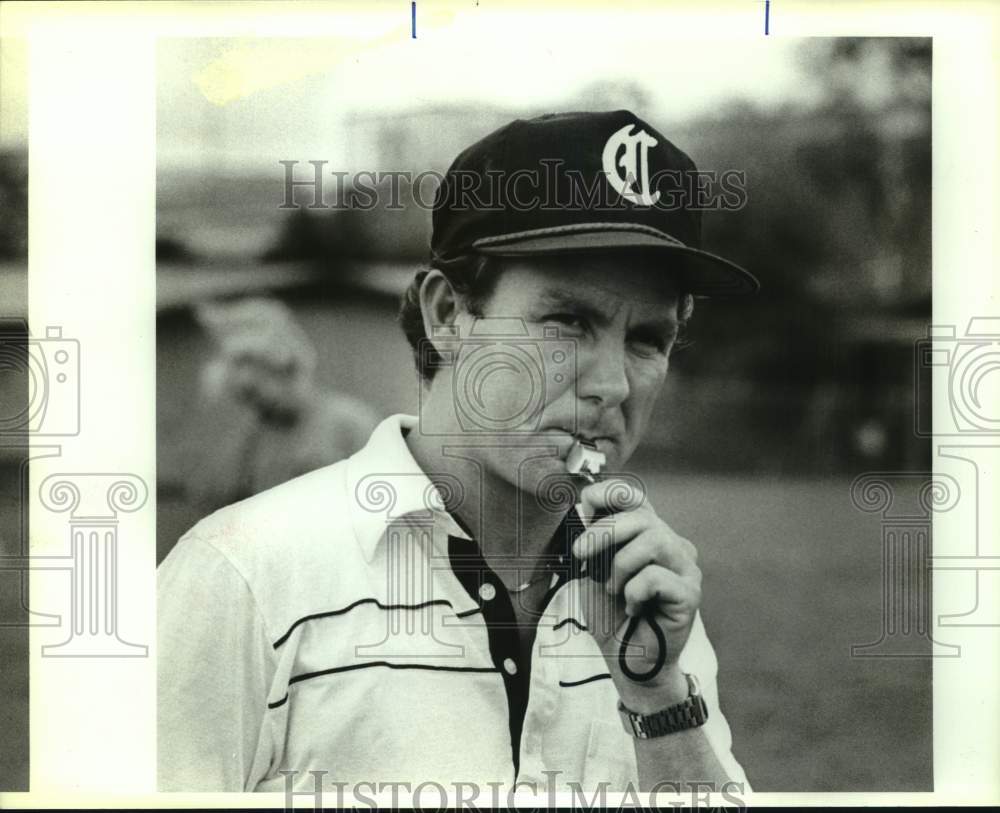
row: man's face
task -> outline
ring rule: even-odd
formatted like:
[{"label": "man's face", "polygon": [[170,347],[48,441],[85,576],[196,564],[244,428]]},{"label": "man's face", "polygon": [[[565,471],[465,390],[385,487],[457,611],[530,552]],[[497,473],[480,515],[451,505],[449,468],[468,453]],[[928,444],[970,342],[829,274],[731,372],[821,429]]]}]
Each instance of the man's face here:
[{"label": "man's face", "polygon": [[[632,256],[511,259],[504,263],[491,298],[483,305],[482,320],[462,310],[455,321],[464,342],[448,377],[457,411],[482,418],[467,435],[486,444],[472,453],[489,473],[527,490],[536,490],[550,475],[563,473],[567,453],[577,438],[592,440],[607,457],[606,471],[620,471],[639,444],[668,369],[669,356],[678,332],[678,297],[659,262]],[[522,326],[528,338],[510,341],[512,352],[494,352],[492,365],[479,358],[477,370],[462,369],[491,346],[467,341],[470,334],[495,333],[498,323],[514,330]],[[524,420],[501,436],[488,432],[491,416],[499,425],[512,416],[524,416]],[[572,357],[553,351],[568,348]]]}]

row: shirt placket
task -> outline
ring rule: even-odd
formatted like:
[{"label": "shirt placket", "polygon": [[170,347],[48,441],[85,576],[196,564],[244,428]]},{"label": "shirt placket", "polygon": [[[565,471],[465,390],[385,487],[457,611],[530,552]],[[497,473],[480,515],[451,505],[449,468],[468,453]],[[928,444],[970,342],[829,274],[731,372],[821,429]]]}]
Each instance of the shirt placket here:
[{"label": "shirt placket", "polygon": [[[522,781],[541,782],[543,732],[555,713],[557,704],[558,670],[554,658],[539,658],[539,642],[545,638],[540,629],[536,632],[529,663],[522,662],[517,624],[510,594],[503,582],[486,562],[476,541],[467,537],[448,534],[448,556],[453,571],[467,593],[479,605],[487,631],[491,659],[502,676],[508,703],[510,736],[515,777]],[[575,509],[566,515],[544,551],[554,576],[542,602],[544,617],[554,597],[567,582],[579,574],[579,564],[570,554],[572,543],[585,528]]]},{"label": "shirt placket", "polygon": [[478,604],[486,627],[490,657],[502,678],[507,699],[512,761],[516,775],[519,768],[519,754],[521,733],[528,700],[530,671],[529,664],[522,663],[516,619],[509,593],[502,581],[483,559],[478,546],[473,540],[449,535],[448,548],[452,570],[470,597]]}]

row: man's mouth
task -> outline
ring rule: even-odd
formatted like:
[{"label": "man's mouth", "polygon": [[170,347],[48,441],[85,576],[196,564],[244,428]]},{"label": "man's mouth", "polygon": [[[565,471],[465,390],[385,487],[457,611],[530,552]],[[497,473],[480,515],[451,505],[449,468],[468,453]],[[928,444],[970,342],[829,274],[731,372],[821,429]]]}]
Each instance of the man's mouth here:
[{"label": "man's mouth", "polygon": [[543,431],[563,434],[566,438],[566,449],[562,450],[564,455],[572,448],[573,442],[578,441],[584,442],[597,448],[597,449],[607,453],[615,443],[614,436],[598,434],[594,432],[586,431],[571,431],[567,428],[562,426],[552,426]]}]

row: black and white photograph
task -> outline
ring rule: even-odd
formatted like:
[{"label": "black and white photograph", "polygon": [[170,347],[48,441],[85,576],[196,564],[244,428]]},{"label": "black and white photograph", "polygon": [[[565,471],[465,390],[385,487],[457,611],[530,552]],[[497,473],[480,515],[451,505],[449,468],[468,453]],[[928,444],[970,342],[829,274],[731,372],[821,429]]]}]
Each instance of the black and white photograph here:
[{"label": "black and white photograph", "polygon": [[198,807],[613,807],[993,803],[1000,799],[996,649],[1000,618],[1000,547],[992,500],[1000,412],[993,190],[1000,179],[994,45],[1000,19],[970,5],[818,4],[537,4],[414,1],[367,3],[6,4],[0,28],[0,807]]},{"label": "black and white photograph", "polygon": [[22,501],[23,474],[27,464],[27,425],[45,419],[39,405],[41,393],[30,390],[41,383],[31,375],[39,370],[30,363],[31,355],[38,361],[38,345],[29,348],[27,327],[28,191],[26,41],[5,36],[0,27],[0,732],[0,791],[28,791],[28,749],[29,707],[28,682],[28,579],[24,564],[28,551],[25,538],[27,514]]},{"label": "black and white photograph", "polygon": [[[930,317],[931,40],[924,38],[820,38],[772,43],[693,42],[656,54],[639,47],[592,60],[593,42],[562,43],[559,81],[538,82],[555,64],[548,51],[487,44],[459,71],[454,47],[404,81],[392,67],[405,42],[341,60],[333,43],[320,40],[161,41],[158,56],[157,295],[159,781],[162,790],[274,791],[311,788],[320,770],[329,790],[387,776],[403,781],[625,789],[704,781],[718,791],[894,791],[932,788],[931,660],[894,658],[884,619],[878,521],[852,501],[852,480],[868,471],[929,470],[929,442],[912,431],[921,390],[910,357]],[[292,63],[324,66],[300,79],[275,82],[272,66]],[[910,635],[904,644],[929,655],[931,640]],[[697,86],[681,80],[701,60]],[[359,75],[386,77],[385,85],[355,82]],[[901,620],[927,629],[919,613]]]}]

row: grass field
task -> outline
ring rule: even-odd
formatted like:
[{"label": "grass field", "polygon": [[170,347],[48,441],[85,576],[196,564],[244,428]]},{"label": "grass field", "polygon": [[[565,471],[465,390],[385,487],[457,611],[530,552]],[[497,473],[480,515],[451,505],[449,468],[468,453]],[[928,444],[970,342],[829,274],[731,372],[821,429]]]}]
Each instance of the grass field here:
[{"label": "grass field", "polygon": [[766,791],[869,791],[931,790],[933,784],[931,661],[925,658],[851,658],[850,646],[878,640],[882,626],[881,530],[878,517],[857,511],[850,502],[849,479],[707,478],[661,474],[653,463],[641,470],[662,518],[698,545],[705,578],[703,616],[719,658],[722,705],[733,730],[735,751],[756,790]]},{"label": "grass field", "polygon": [[[929,660],[850,658],[850,644],[877,640],[881,626],[881,550],[878,518],[858,512],[849,501],[849,479],[790,480],[774,478],[678,476],[665,474],[655,460],[638,466],[661,515],[679,532],[697,543],[705,576],[704,618],[719,657],[723,707],[733,730],[736,752],[757,791],[863,791],[924,790],[931,789],[931,673]],[[0,788],[25,788],[27,780],[26,684],[25,673],[26,637],[22,630],[0,630]],[[181,504],[162,502],[160,532],[172,536],[185,528],[190,518]],[[3,575],[0,611],[14,611],[16,579]],[[0,540],[13,541],[12,513],[5,511]]]},{"label": "grass field", "polygon": [[[927,659],[851,658],[850,646],[878,640],[882,626],[881,530],[878,517],[855,510],[850,499],[850,476],[801,478],[750,473],[728,476],[675,473],[669,460],[649,454],[634,461],[660,513],[676,530],[698,544],[705,578],[703,616],[719,658],[723,707],[733,730],[736,752],[757,791],[874,791],[929,790],[932,786],[931,660]],[[412,370],[403,336],[385,328],[392,316],[386,305],[350,300],[333,309],[326,302],[299,302],[296,314],[318,347],[330,349],[320,355],[320,376],[328,386],[361,396],[383,413],[412,409]],[[180,498],[178,457],[192,420],[190,406],[198,369],[207,349],[183,316],[159,326],[157,348],[157,405],[158,477],[172,486],[159,492],[157,549],[159,560],[199,515]],[[27,720],[26,637],[23,630],[0,628],[0,789],[26,788]],[[0,465],[0,554],[16,549],[17,510],[7,495],[17,495],[14,467]],[[0,574],[0,624],[17,610],[17,573]],[[371,375],[372,358],[379,359],[384,374]],[[350,349],[362,346],[370,350],[361,357]]]},{"label": "grass field", "polygon": [[[735,749],[757,790],[928,790],[932,782],[931,671],[929,660],[850,658],[850,646],[877,640],[881,630],[881,532],[878,516],[858,512],[850,502],[850,477],[800,479],[748,473],[730,477],[670,473],[670,461],[651,453],[634,461],[664,519],[699,546],[706,575],[704,617],[719,657],[724,708],[734,730]],[[337,350],[321,354],[320,376],[331,387],[360,396],[385,413],[413,410],[408,349],[399,333],[385,328],[392,318],[385,305],[350,299],[333,308],[326,302],[295,302],[296,315],[317,346]],[[176,483],[177,453],[192,430],[188,403],[206,347],[181,317],[162,321],[158,335],[158,477]],[[160,494],[157,543],[159,559],[198,516],[172,491]],[[365,358],[379,358],[385,373],[373,377]],[[351,348],[370,348],[361,360]]]},{"label": "grass field", "polygon": [[[656,460],[645,460],[637,467],[661,516],[677,531],[697,543],[705,576],[703,616],[719,658],[721,702],[734,734],[734,750],[757,791],[876,791],[929,790],[932,786],[932,722],[931,665],[928,659],[851,658],[850,646],[878,640],[881,629],[881,531],[877,517],[859,512],[851,504],[849,478],[799,480],[744,476],[728,478],[665,474]],[[179,502],[160,499],[161,554],[195,519]]]},{"label": "grass field", "polygon": [[[28,790],[28,730],[27,629],[23,627],[3,626],[23,620],[23,612],[20,608],[20,573],[0,570],[0,790]],[[18,501],[18,467],[10,460],[0,459],[0,557],[17,555],[20,520]]]}]

